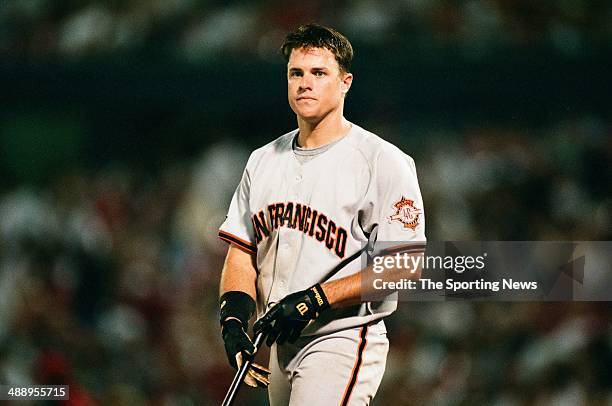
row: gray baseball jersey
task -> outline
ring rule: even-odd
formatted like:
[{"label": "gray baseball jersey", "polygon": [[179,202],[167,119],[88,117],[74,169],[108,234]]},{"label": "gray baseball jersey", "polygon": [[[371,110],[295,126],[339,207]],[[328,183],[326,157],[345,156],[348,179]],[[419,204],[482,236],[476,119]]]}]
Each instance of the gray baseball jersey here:
[{"label": "gray baseball jersey", "polygon": [[[348,134],[322,152],[304,159],[298,156],[292,144],[299,130],[293,131],[254,151],[249,158],[241,180],[232,199],[226,220],[220,228],[218,237],[256,255],[257,271],[257,306],[259,317],[273,304],[291,293],[305,289],[317,283],[339,262],[361,248],[374,228],[378,227],[377,240],[382,241],[396,241],[404,247],[423,247],[425,222],[422,200],[413,159],[392,144],[354,124]],[[303,335],[326,333],[366,324],[392,313],[396,309],[397,301],[389,300],[378,303],[368,303],[337,309],[329,309],[304,330]],[[331,279],[341,278],[360,271],[363,266],[359,258],[346,266]]]}]

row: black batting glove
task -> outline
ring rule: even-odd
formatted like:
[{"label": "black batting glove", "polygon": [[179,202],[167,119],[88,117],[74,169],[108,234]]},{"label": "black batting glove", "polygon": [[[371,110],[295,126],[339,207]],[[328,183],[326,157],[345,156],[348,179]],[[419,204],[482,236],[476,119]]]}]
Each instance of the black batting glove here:
[{"label": "black batting glove", "polygon": [[236,369],[238,368],[237,358],[238,354],[242,354],[242,362],[252,357],[255,352],[255,347],[242,325],[241,322],[235,319],[229,319],[224,322],[222,328],[222,335],[228,360],[232,367]]},{"label": "black batting glove", "polygon": [[220,321],[223,339],[228,360],[231,366],[238,369],[237,359],[236,358],[238,354],[242,354],[241,356],[243,361],[252,357],[256,350],[251,340],[246,332],[248,325],[248,321],[254,313],[256,305],[254,301],[247,293],[239,291],[230,291],[222,295],[220,299]]},{"label": "black batting glove", "polygon": [[255,336],[261,332],[268,335],[266,342],[269,347],[275,342],[280,345],[286,342],[294,343],[299,337],[303,329],[308,325],[310,321],[316,319],[322,311],[330,307],[328,300],[323,291],[320,284],[317,284],[308,289],[290,294],[276,304],[259,320],[255,323],[254,328]]}]

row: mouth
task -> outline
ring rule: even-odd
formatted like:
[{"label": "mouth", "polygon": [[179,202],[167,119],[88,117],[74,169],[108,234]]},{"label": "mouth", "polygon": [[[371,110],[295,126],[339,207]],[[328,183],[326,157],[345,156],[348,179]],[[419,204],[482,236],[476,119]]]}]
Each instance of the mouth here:
[{"label": "mouth", "polygon": [[316,99],[312,97],[302,96],[301,96],[296,99],[298,101],[310,101],[308,100],[312,101],[316,100]]}]

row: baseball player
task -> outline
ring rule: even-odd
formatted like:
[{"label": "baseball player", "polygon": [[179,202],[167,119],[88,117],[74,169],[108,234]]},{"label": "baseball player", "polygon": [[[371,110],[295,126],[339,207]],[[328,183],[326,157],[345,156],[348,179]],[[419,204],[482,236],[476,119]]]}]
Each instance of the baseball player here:
[{"label": "baseball player", "polygon": [[395,310],[397,301],[365,302],[361,300],[361,263],[359,259],[351,262],[327,282],[322,280],[330,269],[362,247],[376,229],[378,241],[392,241],[409,252],[422,251],[425,238],[423,205],[413,160],[396,147],[344,118],[343,113],[344,101],[353,81],[350,71],[353,49],[348,39],[336,30],[310,23],[287,35],[281,51],[287,62],[288,101],[297,118],[298,128],[252,152],[230,205],[227,217],[219,231],[219,237],[230,244],[220,282],[220,318],[225,346],[229,361],[235,367],[255,351],[246,328],[255,311],[261,318],[254,326],[255,331],[267,331],[267,344],[271,346],[269,370],[257,365],[248,372],[251,385],[268,385],[270,405],[306,405],[314,401],[319,405],[366,405],[374,397],[383,376],[388,348],[384,318]]}]

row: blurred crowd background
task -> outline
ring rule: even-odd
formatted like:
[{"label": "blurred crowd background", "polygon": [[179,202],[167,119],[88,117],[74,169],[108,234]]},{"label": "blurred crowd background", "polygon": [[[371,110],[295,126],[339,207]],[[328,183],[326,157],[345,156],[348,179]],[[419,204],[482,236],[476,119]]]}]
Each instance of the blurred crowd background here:
[{"label": "blurred crowd background", "polygon": [[[284,65],[277,51],[285,33],[303,22],[316,21],[335,26],[350,38],[355,48],[354,83],[345,108],[347,118],[397,144],[415,159],[427,215],[427,235],[430,240],[612,240],[612,97],[612,3],[604,1],[432,0],[310,2],[183,0],[92,1],[7,0],[0,2],[0,384],[70,384],[71,404],[219,405],[234,372],[228,367],[219,333],[217,312],[218,282],[226,246],[215,237],[250,151],[295,127],[295,119],[286,103]],[[388,321],[391,349],[386,373],[374,405],[435,404],[547,405],[612,404],[612,323],[609,303],[477,303],[458,301],[437,303],[403,303]],[[265,391],[243,390],[240,404],[267,405]]]}]

